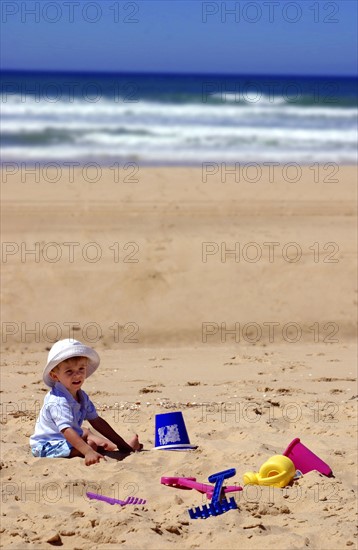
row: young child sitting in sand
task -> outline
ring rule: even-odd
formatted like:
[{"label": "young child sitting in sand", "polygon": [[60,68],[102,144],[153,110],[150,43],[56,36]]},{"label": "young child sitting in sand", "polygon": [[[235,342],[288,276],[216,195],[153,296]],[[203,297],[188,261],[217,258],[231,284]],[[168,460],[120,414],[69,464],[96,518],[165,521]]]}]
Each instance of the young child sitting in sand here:
[{"label": "young child sitting in sand", "polygon": [[[51,389],[45,397],[44,403],[36,423],[35,432],[30,438],[30,444],[33,456],[57,458],[62,457],[84,457],[86,466],[97,463],[105,457],[100,453],[104,450],[111,451],[117,450],[125,454],[140,450],[142,446],[139,442],[137,434],[128,444],[121,438],[103,418],[99,417],[95,407],[87,395],[81,388],[86,378],[93,374],[99,365],[100,359],[96,351],[73,339],[64,339],[55,343],[49,352],[47,364],[43,372],[43,380]],[[92,427],[105,437],[96,436],[89,429],[80,427],[84,420],[88,420]]]}]

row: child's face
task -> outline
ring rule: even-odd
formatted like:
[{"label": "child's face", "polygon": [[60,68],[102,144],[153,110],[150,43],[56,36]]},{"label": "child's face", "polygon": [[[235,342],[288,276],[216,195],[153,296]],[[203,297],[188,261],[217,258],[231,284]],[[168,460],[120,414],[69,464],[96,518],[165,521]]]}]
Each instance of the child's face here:
[{"label": "child's face", "polygon": [[74,357],[62,362],[50,372],[50,376],[55,380],[63,384],[68,391],[76,398],[77,391],[81,388],[86,377],[88,359],[84,357]]}]

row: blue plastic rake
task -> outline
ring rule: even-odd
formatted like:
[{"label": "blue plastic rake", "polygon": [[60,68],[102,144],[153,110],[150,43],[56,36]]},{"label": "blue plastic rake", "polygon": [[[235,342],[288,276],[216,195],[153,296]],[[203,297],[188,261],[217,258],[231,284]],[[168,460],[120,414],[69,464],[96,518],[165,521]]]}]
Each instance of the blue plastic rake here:
[{"label": "blue plastic rake", "polygon": [[223,484],[224,480],[234,476],[236,473],[236,469],[232,468],[224,471],[213,474],[207,478],[210,483],[215,483],[214,493],[210,504],[197,507],[187,510],[191,519],[206,519],[211,516],[215,516],[220,515],[232,509],[237,509],[237,505],[233,496],[228,500],[222,491]]}]

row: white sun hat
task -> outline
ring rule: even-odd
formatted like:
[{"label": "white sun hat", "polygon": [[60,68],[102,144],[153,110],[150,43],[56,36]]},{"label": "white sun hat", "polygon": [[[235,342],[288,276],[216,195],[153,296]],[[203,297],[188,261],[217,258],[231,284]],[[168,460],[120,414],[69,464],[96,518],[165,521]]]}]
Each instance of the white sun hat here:
[{"label": "white sun hat", "polygon": [[93,374],[98,367],[100,362],[99,356],[93,348],[89,347],[74,339],[64,339],[55,343],[50,350],[48,356],[47,364],[43,372],[43,379],[46,385],[50,387],[55,386],[55,380],[52,379],[50,375],[50,371],[63,361],[72,357],[80,356],[88,358],[88,364],[86,378]]}]

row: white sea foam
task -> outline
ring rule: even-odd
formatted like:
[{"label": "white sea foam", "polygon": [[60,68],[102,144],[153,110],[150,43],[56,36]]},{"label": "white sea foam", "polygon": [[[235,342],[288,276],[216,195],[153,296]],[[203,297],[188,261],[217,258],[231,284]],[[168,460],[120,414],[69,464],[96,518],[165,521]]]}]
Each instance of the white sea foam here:
[{"label": "white sea foam", "polygon": [[178,104],[142,100],[135,102],[114,101],[104,98],[94,104],[77,98],[72,101],[38,101],[32,96],[23,97],[12,95],[1,103],[2,119],[2,157],[4,161],[14,159],[34,160],[39,159],[91,159],[136,158],[149,162],[192,162],[219,161],[238,162],[244,159],[253,161],[338,162],[356,162],[357,126],[358,109],[352,107],[346,108],[341,106],[297,105],[280,97],[274,99],[264,96],[256,103],[253,96],[248,98],[246,102],[237,102],[235,94],[224,96],[216,94],[217,103],[204,103],[198,102]]},{"label": "white sea foam", "polygon": [[[14,159],[31,162],[39,161],[44,162],[52,162],[78,161],[82,162],[95,161],[113,162],[133,160],[146,163],[191,163],[196,164],[204,162],[225,162],[229,163],[266,162],[292,162],[303,163],[318,162],[357,163],[358,159],[356,151],[349,153],[345,151],[336,151],[334,157],[325,150],[317,150],[313,152],[303,151],[277,150],[273,152],[269,150],[258,151],[252,147],[235,151],[224,150],[219,152],[204,150],[197,151],[190,148],[178,150],[174,149],[161,149],[151,148],[141,152],[135,147],[105,147],[88,150],[88,148],[68,146],[69,147],[51,148],[38,150],[34,149],[28,149],[25,155],[22,147],[10,147],[1,162],[9,162]],[[198,153],[201,158],[198,160]]]},{"label": "white sea foam", "polygon": [[349,118],[358,116],[358,109],[338,107],[334,105],[325,107],[296,105],[292,103],[275,101],[273,104],[269,101],[248,102],[244,105],[241,103],[223,102],[219,104],[200,103],[184,104],[174,104],[145,101],[129,102],[115,102],[103,98],[94,104],[81,100],[49,102],[44,100],[39,102],[33,96],[27,96],[25,102],[21,102],[21,96],[11,96],[1,103],[2,116],[40,116],[61,117],[65,116],[78,118],[85,117],[98,117],[118,115],[123,116],[153,116],[166,119],[170,117],[183,119],[187,117],[196,119],[201,116],[205,118],[220,118],[224,119],[236,116],[251,116],[255,114],[283,114],[298,117],[314,116],[318,117]]}]

